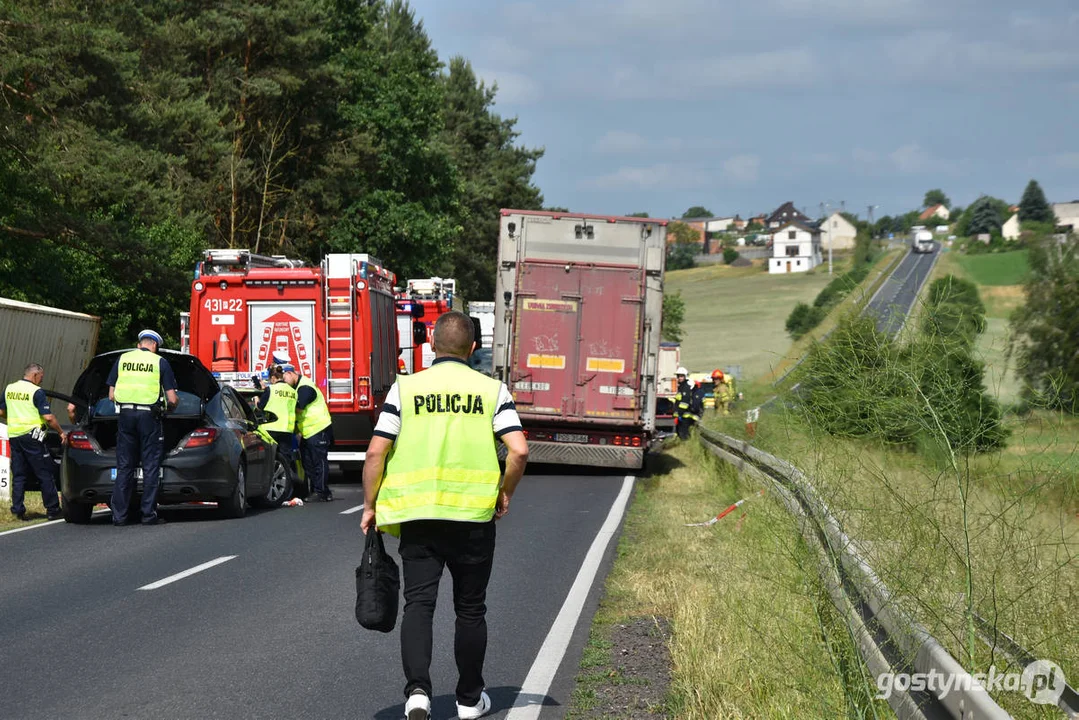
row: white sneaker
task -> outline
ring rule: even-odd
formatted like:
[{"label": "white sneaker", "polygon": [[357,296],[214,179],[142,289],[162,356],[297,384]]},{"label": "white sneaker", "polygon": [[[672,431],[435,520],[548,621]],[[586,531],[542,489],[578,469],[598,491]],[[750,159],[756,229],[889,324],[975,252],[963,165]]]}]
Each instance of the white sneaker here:
[{"label": "white sneaker", "polygon": [[457,710],[459,720],[472,720],[483,717],[491,710],[492,704],[487,692],[481,692],[481,697],[479,702],[474,706],[464,706],[457,702]]},{"label": "white sneaker", "polygon": [[416,690],[407,700],[405,706],[405,716],[406,720],[429,720],[431,707],[430,700],[426,694],[420,690]]}]

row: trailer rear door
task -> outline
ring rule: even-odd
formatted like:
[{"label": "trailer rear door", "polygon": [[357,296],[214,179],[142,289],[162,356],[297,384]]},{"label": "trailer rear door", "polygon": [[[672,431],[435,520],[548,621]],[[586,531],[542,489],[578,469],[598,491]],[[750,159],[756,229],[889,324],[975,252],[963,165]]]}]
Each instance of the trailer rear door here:
[{"label": "trailer rear door", "polygon": [[639,365],[643,304],[642,271],[638,269],[594,266],[579,268],[582,293],[580,320],[580,348],[577,365],[577,384],[574,415],[579,418],[600,419],[607,421],[636,421],[638,405]]},{"label": "trailer rear door", "polygon": [[564,417],[574,413],[576,371],[578,364],[578,341],[581,298],[579,290],[580,273],[572,268],[568,273],[563,265],[526,261],[521,264],[518,280],[515,336],[513,344],[515,360],[512,380],[515,399],[522,413]]}]

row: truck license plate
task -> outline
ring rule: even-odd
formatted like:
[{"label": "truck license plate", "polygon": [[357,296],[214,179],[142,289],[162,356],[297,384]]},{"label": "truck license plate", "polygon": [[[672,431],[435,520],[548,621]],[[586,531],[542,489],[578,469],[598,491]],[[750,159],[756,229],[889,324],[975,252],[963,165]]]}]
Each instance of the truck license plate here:
[{"label": "truck license plate", "polygon": [[581,443],[588,444],[588,435],[584,434],[560,433],[556,433],[554,437],[556,442],[577,443]]}]

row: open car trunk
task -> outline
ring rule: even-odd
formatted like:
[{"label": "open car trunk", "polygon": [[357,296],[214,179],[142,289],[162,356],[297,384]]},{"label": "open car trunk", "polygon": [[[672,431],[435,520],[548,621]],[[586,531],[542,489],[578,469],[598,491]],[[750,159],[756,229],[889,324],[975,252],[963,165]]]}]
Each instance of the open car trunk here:
[{"label": "open car trunk", "polygon": [[[202,418],[198,416],[170,416],[163,418],[162,424],[164,436],[164,450],[166,454],[175,448],[184,437],[202,425]],[[93,437],[104,452],[114,452],[117,444],[118,418],[114,416],[97,417],[91,420],[85,429]]]}]

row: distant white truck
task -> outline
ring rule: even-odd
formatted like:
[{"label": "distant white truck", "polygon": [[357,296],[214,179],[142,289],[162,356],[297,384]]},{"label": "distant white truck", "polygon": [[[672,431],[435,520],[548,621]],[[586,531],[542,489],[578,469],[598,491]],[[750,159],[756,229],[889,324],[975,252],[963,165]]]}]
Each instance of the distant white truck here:
[{"label": "distant white truck", "polygon": [[912,251],[916,253],[929,253],[933,251],[934,245],[933,233],[923,226],[912,227]]}]

